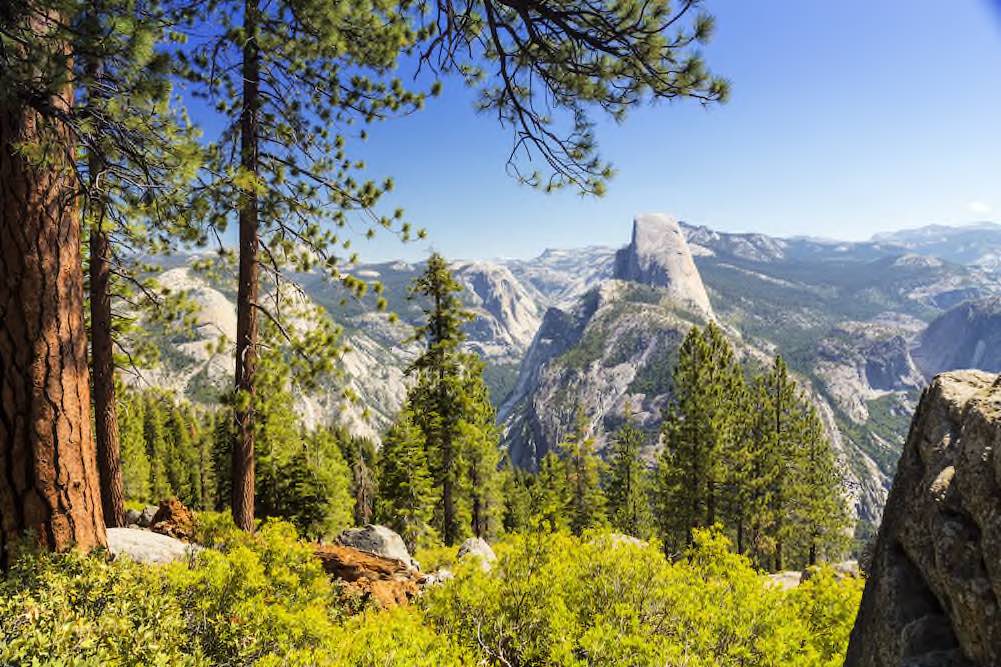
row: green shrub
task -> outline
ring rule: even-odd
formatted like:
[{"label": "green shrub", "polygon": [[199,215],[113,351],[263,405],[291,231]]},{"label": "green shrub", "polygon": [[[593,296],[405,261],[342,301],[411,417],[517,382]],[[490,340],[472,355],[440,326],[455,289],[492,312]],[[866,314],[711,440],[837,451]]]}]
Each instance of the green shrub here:
[{"label": "green shrub", "polygon": [[428,619],[444,633],[485,655],[491,664],[640,666],[651,665],[723,666],[728,665],[828,665],[841,658],[860,593],[857,583],[840,584],[824,574],[799,591],[787,592],[773,586],[742,557],[732,553],[724,537],[703,531],[686,558],[674,564],[665,559],[657,545],[638,544],[605,534],[591,534],[579,539],[563,534],[518,535],[497,546],[498,560],[488,574],[475,567],[461,566],[454,581],[424,596]]},{"label": "green shrub", "polygon": [[[495,546],[498,559],[489,573],[470,561],[455,563],[456,579],[427,591],[418,606],[387,611],[366,610],[353,615],[290,523],[266,522],[253,536],[235,529],[228,516],[205,514],[198,516],[198,538],[207,547],[192,562],[146,567],[123,559],[109,563],[102,553],[56,555],[23,550],[0,583],[0,665],[221,665],[361,667],[461,667],[477,665],[600,666],[761,666],[832,667],[841,663],[861,592],[861,579],[838,580],[830,569],[820,567],[809,581],[789,592],[773,586],[717,534],[701,532],[686,558],[672,564],[655,544],[636,543],[608,534],[516,534]],[[452,563],[455,550],[442,549],[420,553],[430,564]]]}]

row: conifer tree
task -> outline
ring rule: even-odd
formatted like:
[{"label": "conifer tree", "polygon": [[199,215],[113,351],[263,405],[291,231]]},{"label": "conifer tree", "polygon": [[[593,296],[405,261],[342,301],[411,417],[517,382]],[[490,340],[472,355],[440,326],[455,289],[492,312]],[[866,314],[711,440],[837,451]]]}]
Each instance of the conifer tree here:
[{"label": "conifer tree", "polygon": [[351,492],[353,500],[353,516],[355,525],[364,525],[372,522],[375,510],[375,504],[378,493],[377,465],[378,451],[371,440],[350,436],[345,432],[340,439],[344,456],[351,472]]},{"label": "conifer tree", "polygon": [[173,493],[169,480],[169,459],[171,454],[166,429],[166,416],[162,396],[155,392],[146,392],[144,398],[144,433],[147,455],[150,462],[150,491],[154,502],[169,498]]},{"label": "conifer tree", "polygon": [[[232,508],[236,525],[252,531],[254,514],[255,418],[261,313],[285,331],[291,322],[283,317],[281,289],[271,308],[260,298],[262,271],[276,285],[283,283],[283,269],[309,270],[316,268],[360,293],[366,284],[342,270],[345,264],[335,253],[348,250],[350,239],[339,235],[348,222],[390,228],[408,238],[410,231],[399,212],[393,217],[377,217],[370,211],[392,183],[359,182],[354,175],[364,162],[349,159],[344,148],[349,124],[376,120],[421,106],[424,96],[407,91],[398,79],[388,79],[402,49],[412,45],[415,35],[395,3],[382,0],[350,4],[305,0],[269,2],[258,0],[216,0],[191,6],[192,40],[176,53],[185,66],[187,78],[199,87],[200,94],[212,99],[225,127],[210,170],[213,182],[204,199],[210,224],[223,230],[236,210],[239,229],[239,251],[233,465]],[[331,341],[307,360],[328,366],[340,348]]]},{"label": "conifer tree", "polygon": [[513,466],[508,458],[505,462],[500,474],[501,482],[501,490],[504,505],[503,514],[503,525],[504,531],[509,533],[525,531],[532,526],[533,496],[532,473]]},{"label": "conifer tree", "polygon": [[407,371],[417,379],[415,385],[408,395],[408,408],[421,432],[437,490],[436,528],[446,544],[454,544],[471,531],[480,534],[493,534],[499,526],[499,497],[496,477],[499,460],[499,435],[494,424],[494,413],[489,401],[489,394],[482,377],[482,363],[473,355],[461,349],[465,337],[462,328],[473,316],[463,307],[458,295],[462,288],[454,279],[444,258],[435,252],[429,259],[424,273],[415,280],[411,288],[411,298],[421,300],[425,321],[416,329],[415,338],[424,344],[424,350]]},{"label": "conifer tree", "polygon": [[708,14],[698,12],[701,0],[687,0],[676,6],[667,0],[611,2],[567,1],[556,6],[547,0],[526,0],[516,3],[499,0],[440,0],[412,5],[422,29],[421,63],[436,71],[461,73],[467,84],[480,89],[479,108],[492,114],[515,135],[508,168],[519,180],[548,191],[567,185],[586,193],[602,194],[613,169],[598,156],[590,110],[598,109],[621,121],[631,108],[649,101],[690,98],[709,105],[727,98],[728,83],[709,74],[696,47],[711,37],[714,22]]},{"label": "conifer tree", "polygon": [[124,495],[126,499],[141,502],[149,502],[151,498],[151,489],[150,484],[151,468],[147,450],[144,429],[145,425],[144,410],[144,403],[139,392],[127,392],[119,390],[116,394],[118,398],[119,406],[117,413],[120,417],[117,421],[120,430],[121,462]]},{"label": "conifer tree", "polygon": [[570,503],[570,490],[568,486],[565,464],[554,451],[548,451],[540,461],[538,474],[531,489],[532,495],[533,523],[552,532],[563,530],[568,527],[568,507]]},{"label": "conifer tree", "polygon": [[606,508],[606,499],[600,483],[603,464],[596,451],[596,440],[589,432],[587,420],[583,411],[580,407],[577,411],[574,431],[558,446],[562,456],[565,470],[568,503],[566,511],[570,529],[574,534],[579,535],[589,528],[602,526],[607,523]]},{"label": "conifer tree", "polygon": [[681,346],[673,378],[674,396],[662,426],[665,445],[659,462],[658,481],[664,544],[677,545],[691,541],[691,529],[710,526],[724,518],[720,512],[727,503],[724,493],[727,489],[728,461],[731,450],[739,449],[743,430],[739,427],[740,399],[743,388],[742,372],[734,359],[733,351],[721,330],[715,323],[710,322],[703,331],[695,326],[687,335]]},{"label": "conifer tree", "polygon": [[645,439],[645,433],[635,425],[631,407],[627,405],[625,412],[625,421],[613,438],[609,455],[609,473],[607,485],[608,511],[612,525],[617,531],[640,538],[648,538],[651,532],[653,521],[650,505],[650,495],[649,474],[641,457],[641,452]]},{"label": "conifer tree", "polygon": [[777,356],[771,368],[763,377],[760,383],[763,428],[760,433],[761,443],[756,447],[762,460],[762,482],[764,486],[763,547],[771,557],[774,571],[781,571],[785,564],[784,546],[794,535],[796,528],[790,518],[790,511],[793,506],[794,495],[792,489],[795,457],[802,424],[801,406],[795,385],[781,356]]},{"label": "conifer tree", "polygon": [[400,534],[411,551],[420,545],[433,541],[436,533],[432,525],[436,503],[436,494],[425,451],[424,436],[409,411],[404,410],[396,419],[384,438],[380,455],[379,492],[376,508],[376,517]]},{"label": "conifer tree", "polygon": [[797,527],[795,534],[805,545],[806,565],[816,565],[819,558],[839,555],[846,548],[848,520],[845,499],[842,492],[842,478],[837,469],[837,464],[824,426],[815,407],[804,397],[797,450],[795,454],[793,480],[791,492],[795,500],[791,520]]}]

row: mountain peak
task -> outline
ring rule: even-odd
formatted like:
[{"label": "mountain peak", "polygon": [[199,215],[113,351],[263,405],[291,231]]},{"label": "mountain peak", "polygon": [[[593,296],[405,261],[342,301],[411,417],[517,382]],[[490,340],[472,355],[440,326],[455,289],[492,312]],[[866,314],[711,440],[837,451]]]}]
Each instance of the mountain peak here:
[{"label": "mountain peak", "polygon": [[637,215],[634,219],[631,243],[617,252],[614,277],[618,279],[642,283],[652,286],[666,288],[672,296],[708,315],[712,312],[708,296],[684,235],[676,219],[665,214],[649,213]]}]

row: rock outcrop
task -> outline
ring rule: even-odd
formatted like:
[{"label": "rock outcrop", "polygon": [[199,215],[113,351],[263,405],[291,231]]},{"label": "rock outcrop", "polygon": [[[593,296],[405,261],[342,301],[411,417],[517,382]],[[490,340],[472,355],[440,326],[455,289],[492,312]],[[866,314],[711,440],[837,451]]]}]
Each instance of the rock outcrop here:
[{"label": "rock outcrop", "polygon": [[457,558],[461,560],[465,558],[475,558],[479,560],[480,564],[484,571],[489,571],[493,563],[497,558],[492,548],[483,538],[473,537],[464,541],[460,546],[457,552]]},{"label": "rock outcrop", "polygon": [[191,541],[196,537],[193,513],[176,498],[171,498],[160,503],[158,508],[150,523],[150,531],[185,541]]},{"label": "rock outcrop", "polygon": [[175,538],[145,530],[136,528],[107,528],[108,551],[116,558],[125,557],[142,564],[161,564],[181,560],[187,560],[195,554],[200,547],[183,542]]},{"label": "rock outcrop", "polygon": [[639,214],[634,219],[631,244],[616,253],[615,278],[665,288],[672,297],[702,314],[709,315],[712,311],[708,296],[684,235],[676,220],[664,214]]},{"label": "rock outcrop", "polygon": [[336,538],[336,542],[340,545],[401,562],[407,568],[414,568],[414,564],[403,540],[400,535],[386,526],[370,524],[359,528],[351,528],[344,531]]},{"label": "rock outcrop", "polygon": [[418,571],[399,559],[386,557],[351,547],[340,545],[317,545],[314,549],[314,553],[327,573],[342,582],[346,591],[364,602],[372,602],[381,607],[386,608],[406,604],[419,593],[423,578]]},{"label": "rock outcrop", "polygon": [[937,665],[992,667],[1001,664],[1001,455],[997,451],[1001,438],[1001,380],[990,374],[974,371],[946,373],[936,378],[921,398],[885,509],[862,602],[848,649],[846,667],[913,667]]}]

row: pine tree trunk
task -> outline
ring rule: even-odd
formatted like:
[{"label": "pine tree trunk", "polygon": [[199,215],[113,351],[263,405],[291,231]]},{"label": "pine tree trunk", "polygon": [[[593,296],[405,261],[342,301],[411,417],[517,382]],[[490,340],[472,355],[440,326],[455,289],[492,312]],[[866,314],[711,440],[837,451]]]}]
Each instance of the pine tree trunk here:
[{"label": "pine tree trunk", "polygon": [[[255,469],[254,450],[254,406],[258,335],[258,316],[257,309],[259,289],[258,264],[259,242],[258,219],[258,197],[252,190],[241,193],[239,212],[239,236],[240,250],[237,307],[236,374],[235,386],[238,394],[235,412],[235,440],[233,449],[231,498],[233,519],[237,526],[249,532],[254,528]],[[243,49],[243,106],[241,120],[241,169],[256,175],[258,171],[259,54],[255,38],[258,9],[257,0],[247,0],[245,4],[245,28],[248,36]]]},{"label": "pine tree trunk", "polygon": [[744,522],[743,518],[739,518],[737,522],[737,531],[736,535],[737,549],[738,554],[744,554]]},{"label": "pine tree trunk", "polygon": [[[67,129],[56,126],[47,131],[41,114],[9,96],[0,108],[0,393],[0,565],[8,565],[8,547],[28,530],[45,549],[64,550],[74,545],[86,550],[107,543],[100,501],[98,473],[90,421],[90,395],[83,313],[83,277],[80,223],[67,146],[72,145]],[[16,144],[40,142],[46,147],[45,166],[35,166],[13,149]],[[56,109],[66,109],[73,97],[68,85],[47,101]],[[44,31],[45,18],[32,18],[36,32]]]},{"label": "pine tree trunk", "polygon": [[100,229],[100,214],[90,233],[90,271],[91,361],[93,372],[93,398],[95,417],[96,452],[100,480],[101,502],[106,525],[110,527],[125,526],[124,491],[120,457],[120,441],[115,396],[111,301],[109,288],[110,266],[110,246],[107,231]]}]

